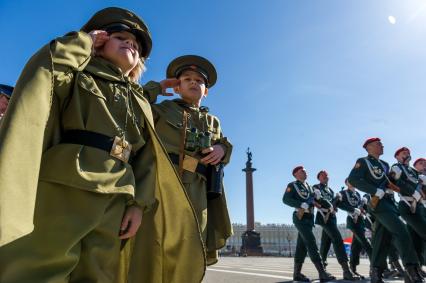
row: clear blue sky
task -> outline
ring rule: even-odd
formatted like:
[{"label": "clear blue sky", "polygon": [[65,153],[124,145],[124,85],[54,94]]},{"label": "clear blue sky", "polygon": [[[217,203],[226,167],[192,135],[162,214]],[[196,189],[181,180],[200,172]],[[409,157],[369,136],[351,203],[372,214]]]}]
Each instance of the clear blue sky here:
[{"label": "clear blue sky", "polygon": [[[0,25],[3,36],[0,46],[0,83],[15,84],[25,63],[36,50],[53,38],[80,28],[95,11],[108,6],[118,6],[131,9],[145,19],[153,35],[153,50],[143,82],[162,79],[168,63],[175,57],[185,54],[197,54],[207,57],[216,65],[219,77],[204,103],[221,119],[224,131],[234,144],[233,162],[226,168],[226,182],[228,202],[233,222],[245,223],[245,177],[241,169],[245,166],[247,146],[252,149],[254,166],[258,169],[254,174],[255,198],[255,219],[263,223],[290,223],[292,209],[283,205],[281,200],[286,184],[292,181],[291,169],[301,163],[307,168],[311,185],[316,183],[315,175],[321,168],[329,171],[331,188],[338,190],[358,157],[365,155],[362,144],[367,137],[380,136],[385,146],[384,160],[393,163],[393,152],[400,146],[411,147],[413,157],[426,156],[425,108],[426,104],[426,0],[328,0],[306,1],[295,0],[135,1],[46,1],[0,0]],[[344,223],[346,215],[341,211],[338,220]]]}]

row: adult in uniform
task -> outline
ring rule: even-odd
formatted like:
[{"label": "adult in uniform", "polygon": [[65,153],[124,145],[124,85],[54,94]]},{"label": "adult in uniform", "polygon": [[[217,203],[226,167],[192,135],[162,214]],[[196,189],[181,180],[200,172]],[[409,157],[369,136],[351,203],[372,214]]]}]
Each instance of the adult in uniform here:
[{"label": "adult in uniform", "polygon": [[410,167],[410,162],[411,158],[410,151],[407,147],[402,147],[395,152],[394,156],[398,162],[391,166],[391,176],[397,186],[401,189],[400,194],[400,200],[398,206],[401,217],[405,220],[409,232],[411,236],[416,249],[417,254],[423,266],[424,264],[423,255],[424,253],[426,237],[426,219],[424,216],[422,203],[423,185],[422,177],[426,182],[426,177],[422,175],[414,168]]},{"label": "adult in uniform", "polygon": [[366,228],[365,219],[365,212],[363,207],[365,203],[361,197],[361,196],[351,184],[346,180],[345,183],[347,185],[347,189],[340,192],[342,196],[342,201],[338,205],[339,208],[348,212],[348,215],[346,221],[346,227],[351,230],[353,234],[353,238],[351,246],[350,263],[350,267],[352,272],[360,276],[357,272],[356,268],[359,263],[360,254],[362,250],[365,250],[369,258],[371,257],[372,248],[369,242],[365,236],[365,226]]},{"label": "adult in uniform", "polygon": [[139,251],[151,264],[139,267],[153,279],[145,282],[200,282],[205,270],[203,247],[195,215],[183,188],[155,132],[149,103],[143,97],[143,89],[137,82],[143,66],[142,58],[147,58],[151,49],[151,36],[144,22],[133,11],[112,7],[97,12],[78,32],[73,32],[52,41],[37,52],[28,62],[17,83],[6,114],[0,126],[0,283],[15,282],[128,282],[117,278],[121,241],[134,235],[141,222],[142,212],[144,220],[140,230],[147,247]]},{"label": "adult in uniform", "polygon": [[315,237],[312,231],[314,224],[314,192],[313,190],[306,181],[307,177],[307,173],[303,166],[298,166],[293,169],[292,173],[296,180],[288,184],[283,197],[283,202],[287,205],[295,208],[293,215],[293,222],[297,229],[298,233],[295,256],[294,259],[294,266],[293,281],[299,281],[308,282],[311,280],[301,273],[302,267],[307,254],[308,253],[311,260],[314,264],[319,274],[320,280],[322,282],[330,281],[335,279],[335,277],[325,271],[316,243]]},{"label": "adult in uniform", "polygon": [[[213,64],[205,58],[197,55],[185,55],[176,58],[169,63],[166,73],[167,79],[158,83],[151,81],[145,86],[151,90],[145,94],[152,104],[152,108],[156,130],[169,156],[180,176],[195,211],[206,248],[207,261],[208,265],[216,263],[218,259],[217,253],[226,243],[226,239],[232,235],[232,227],[229,216],[222,181],[223,167],[229,163],[232,151],[232,145],[224,135],[219,118],[210,113],[208,107],[201,105],[217,81],[217,73]],[[173,95],[166,92],[167,88],[171,88],[181,97],[155,104],[158,95]]]},{"label": "adult in uniform", "polygon": [[0,120],[4,115],[8,106],[9,101],[11,97],[13,91],[13,87],[7,85],[1,84],[0,85]]},{"label": "adult in uniform", "polygon": [[334,192],[328,185],[329,177],[328,179],[328,174],[324,169],[317,174],[317,179],[321,182],[313,186],[316,201],[318,205],[315,223],[322,227],[322,232],[320,250],[321,257],[324,263],[327,261],[327,257],[330,246],[330,243],[332,243],[337,260],[342,267],[344,280],[359,280],[359,277],[354,275],[349,268],[347,255],[344,246],[342,237],[337,227],[336,208],[337,204],[341,199],[340,193],[337,193],[334,197]]},{"label": "adult in uniform", "polygon": [[[383,271],[386,267],[386,252],[392,237],[395,243],[407,272],[406,273],[407,279],[411,282],[424,282],[418,272],[419,261],[415,252],[414,247],[411,241],[407,241],[410,237],[406,227],[403,222],[399,219],[398,211],[391,197],[393,192],[387,187],[392,187],[387,176],[389,172],[389,165],[385,162],[379,159],[383,152],[383,146],[379,138],[371,138],[366,140],[363,146],[368,153],[368,157],[359,158],[356,163],[349,176],[348,181],[360,190],[370,194],[372,198],[370,201],[374,209],[372,212],[375,218],[375,227],[372,240],[371,273],[371,282],[383,282]],[[377,200],[379,200],[376,206]]]}]

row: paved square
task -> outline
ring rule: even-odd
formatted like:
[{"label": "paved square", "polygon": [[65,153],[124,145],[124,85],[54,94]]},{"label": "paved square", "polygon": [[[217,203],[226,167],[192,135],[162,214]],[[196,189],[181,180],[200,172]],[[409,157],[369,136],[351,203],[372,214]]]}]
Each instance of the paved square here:
[{"label": "paved square", "polygon": [[[208,268],[203,283],[253,283],[257,282],[268,283],[277,283],[292,282],[293,268],[293,258],[271,257],[221,257],[218,263]],[[342,271],[335,258],[329,258],[327,271],[333,274],[338,279],[332,282],[354,282],[352,281],[344,281],[342,275]],[[312,280],[319,282],[318,275],[314,266],[308,258],[303,266],[302,272]],[[369,268],[369,263],[368,259],[362,259],[360,264],[357,269],[359,273],[367,277]],[[403,279],[393,280],[384,280],[387,282],[403,283]],[[370,279],[364,280],[355,282],[370,282]]]}]

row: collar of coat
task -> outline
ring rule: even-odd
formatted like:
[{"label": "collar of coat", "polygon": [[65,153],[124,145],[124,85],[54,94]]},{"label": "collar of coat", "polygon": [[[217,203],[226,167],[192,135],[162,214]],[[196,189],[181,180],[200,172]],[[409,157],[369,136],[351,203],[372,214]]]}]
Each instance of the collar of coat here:
[{"label": "collar of coat", "polygon": [[142,92],[142,88],[137,82],[133,82],[130,77],[126,76],[122,73],[121,69],[112,63],[101,57],[91,57],[90,61],[85,70],[93,75],[107,80],[116,82],[129,83],[133,89]]}]

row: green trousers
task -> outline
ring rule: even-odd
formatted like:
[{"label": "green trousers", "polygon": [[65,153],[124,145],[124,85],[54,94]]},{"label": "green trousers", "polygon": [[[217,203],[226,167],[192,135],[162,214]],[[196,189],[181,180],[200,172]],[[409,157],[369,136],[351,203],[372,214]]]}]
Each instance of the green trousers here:
[{"label": "green trousers", "polygon": [[424,206],[420,203],[417,204],[417,208],[415,214],[411,213],[410,208],[404,203],[401,200],[399,204],[399,209],[401,216],[406,222],[408,231],[410,235],[418,257],[422,265],[425,265],[425,258],[426,236],[426,218],[424,214]]},{"label": "green trousers", "polygon": [[294,262],[297,264],[303,264],[307,254],[308,254],[312,262],[320,262],[321,260],[318,250],[315,237],[312,231],[314,225],[313,222],[313,214],[305,214],[301,220],[297,219],[296,213],[293,213],[293,222],[298,231],[298,234]]},{"label": "green trousers", "polygon": [[0,283],[54,283],[75,282],[88,283],[95,282],[104,283],[115,282],[119,259],[120,241],[118,237],[121,222],[125,208],[125,196],[114,194],[102,194],[85,191],[63,185],[53,183],[39,182],[36,203],[34,221],[35,228],[32,233],[0,248]]},{"label": "green trousers", "polygon": [[346,254],[342,238],[335,221],[329,221],[321,226],[323,228],[322,232],[320,248],[320,252],[323,262],[326,262],[329,250],[332,244],[337,259],[339,263],[343,263],[348,261],[347,254]]},{"label": "green trousers", "polygon": [[372,249],[371,264],[373,267],[384,268],[386,267],[386,258],[388,250],[392,240],[393,240],[404,265],[405,266],[418,265],[419,261],[409,234],[405,224],[399,219],[399,213],[394,203],[390,198],[385,197],[381,199],[373,213],[375,219],[374,228],[374,232],[372,240]]},{"label": "green trousers", "polygon": [[371,260],[372,248],[369,242],[365,236],[365,228],[364,219],[358,217],[358,222],[354,223],[353,219],[349,216],[347,218],[347,226],[350,227],[353,234],[353,238],[351,246],[350,264],[354,266],[359,265],[360,259],[360,254],[362,250],[366,250],[365,251]]}]

